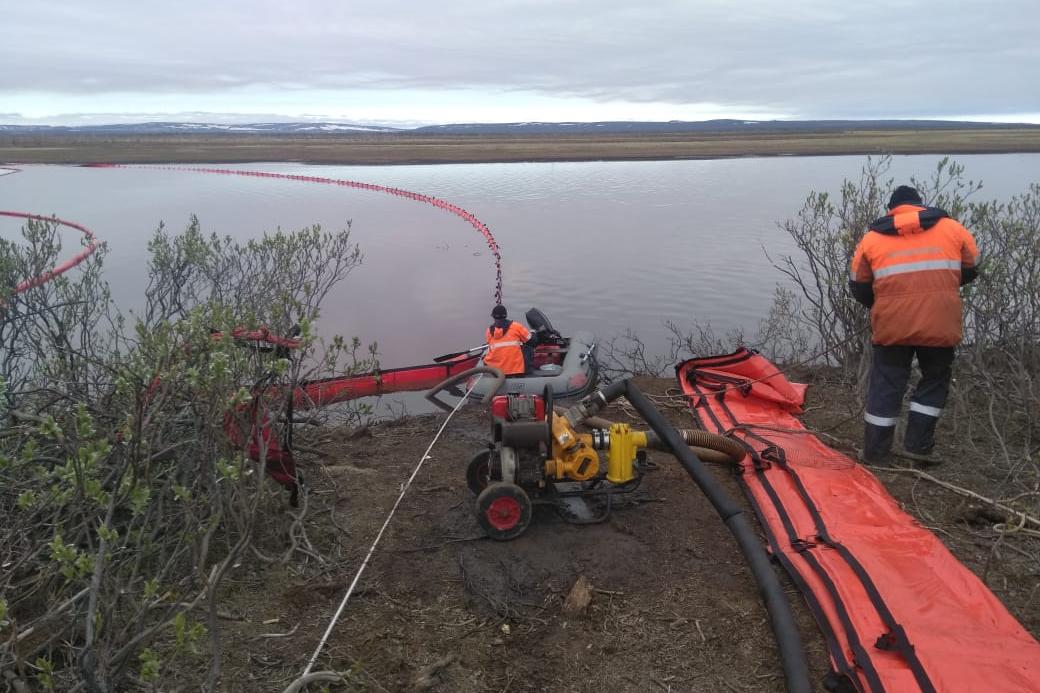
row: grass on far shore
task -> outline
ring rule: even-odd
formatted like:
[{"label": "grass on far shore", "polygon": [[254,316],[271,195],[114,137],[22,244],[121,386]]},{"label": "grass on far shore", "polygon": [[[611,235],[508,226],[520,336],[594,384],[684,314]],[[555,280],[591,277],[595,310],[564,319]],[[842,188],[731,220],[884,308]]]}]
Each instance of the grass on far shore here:
[{"label": "grass on far shore", "polygon": [[955,154],[1040,152],[1040,128],[1023,129],[909,130],[851,130],[843,132],[799,132],[763,134],[699,133],[620,135],[419,136],[406,134],[289,136],[277,135],[19,135],[0,138],[0,162],[62,164],[101,163],[234,163],[289,161],[319,164],[366,165],[558,161],[698,159],[742,157],[847,155],[868,154]]}]

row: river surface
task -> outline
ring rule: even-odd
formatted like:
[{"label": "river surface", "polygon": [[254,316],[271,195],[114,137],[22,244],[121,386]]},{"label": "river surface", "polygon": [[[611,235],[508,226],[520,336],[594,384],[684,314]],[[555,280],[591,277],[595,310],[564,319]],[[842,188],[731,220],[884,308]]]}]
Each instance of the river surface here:
[{"label": "river surface", "polygon": [[[472,164],[416,166],[311,166],[285,163],[226,166],[232,168],[347,179],[406,189],[441,198],[467,209],[488,225],[501,246],[505,302],[515,318],[534,305],[542,309],[560,331],[592,330],[602,341],[632,328],[657,352],[666,352],[668,319],[683,327],[708,323],[718,332],[740,329],[752,334],[770,306],[774,285],[782,279],[765,254],[777,257],[795,250],[778,223],[795,216],[811,190],[839,193],[843,178],[858,178],[865,156],[687,161]],[[295,181],[148,169],[25,165],[20,173],[0,177],[0,209],[55,215],[86,225],[108,244],[107,275],[116,301],[124,311],[139,307],[146,274],[147,240],[161,221],[172,230],[182,229],[196,213],[204,230],[244,239],[277,229],[296,230],[316,223],[333,230],[352,222],[352,237],[364,253],[364,262],[327,298],[318,331],[378,341],[384,367],[423,362],[433,356],[480,344],[493,302],[494,263],[482,237],[462,219],[433,206],[383,193]],[[1007,199],[1040,179],[1040,154],[959,156],[969,178],[985,182],[976,199]],[[939,156],[894,157],[889,175],[898,183],[930,176]],[[0,217],[0,238],[16,239],[19,222]]]}]

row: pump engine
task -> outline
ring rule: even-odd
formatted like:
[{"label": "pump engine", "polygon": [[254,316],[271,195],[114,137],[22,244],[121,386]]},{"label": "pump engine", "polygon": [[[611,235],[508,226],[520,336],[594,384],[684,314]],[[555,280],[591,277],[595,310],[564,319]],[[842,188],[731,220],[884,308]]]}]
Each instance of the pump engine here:
[{"label": "pump engine", "polygon": [[[577,433],[566,416],[555,413],[551,389],[547,388],[543,395],[515,394],[496,396],[490,406],[491,439],[486,448],[473,457],[467,469],[467,485],[477,497],[476,508],[478,520],[489,536],[498,540],[512,539],[523,533],[531,521],[533,504],[556,505],[565,519],[579,523],[601,522],[609,516],[612,494],[633,492],[640,484],[646,464],[647,433],[631,430],[627,424],[616,424],[586,433]],[[598,511],[589,510],[591,505],[599,505]],[[601,458],[600,451],[606,451],[606,460]]]}]

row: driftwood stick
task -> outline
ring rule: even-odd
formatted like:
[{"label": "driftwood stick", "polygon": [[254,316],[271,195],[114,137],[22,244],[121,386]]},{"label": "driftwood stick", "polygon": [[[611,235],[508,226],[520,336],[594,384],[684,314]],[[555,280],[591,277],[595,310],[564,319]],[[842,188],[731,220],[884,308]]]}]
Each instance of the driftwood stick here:
[{"label": "driftwood stick", "polygon": [[984,496],[975,492],[941,480],[918,469],[890,467],[876,467],[868,467],[875,471],[905,473],[916,476],[958,494],[987,504],[1005,513],[1019,521],[1023,526],[1027,523],[1036,527],[1040,528],[1040,519],[1010,507],[993,499]]}]

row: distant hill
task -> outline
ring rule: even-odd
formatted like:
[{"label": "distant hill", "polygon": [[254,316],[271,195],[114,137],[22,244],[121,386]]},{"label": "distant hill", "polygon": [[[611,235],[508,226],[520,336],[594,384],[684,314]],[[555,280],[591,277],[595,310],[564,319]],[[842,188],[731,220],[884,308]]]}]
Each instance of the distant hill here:
[{"label": "distant hill", "polygon": [[853,130],[886,130],[983,129],[1040,128],[1040,125],[966,122],[934,120],[839,120],[765,121],[719,119],[704,121],[637,122],[613,121],[588,123],[576,122],[547,123],[531,122],[500,124],[455,124],[420,127],[407,131],[422,134],[482,134],[487,135],[518,134],[656,134],[679,133],[728,133],[831,132]]},{"label": "distant hill", "polygon": [[705,121],[633,122],[625,121],[585,122],[538,122],[449,124],[411,128],[326,122],[316,123],[268,123],[222,124],[171,122],[155,122],[128,124],[62,126],[30,125],[0,125],[0,133],[11,135],[174,135],[178,134],[213,135],[343,136],[381,134],[414,135],[567,135],[600,134],[736,133],[835,132],[854,130],[940,130],[1040,128],[1035,124],[986,123],[936,120],[839,120],[763,121],[720,119]]},{"label": "distant hill", "polygon": [[358,125],[341,123],[274,123],[218,124],[178,122],[146,122],[148,123],[61,126],[39,125],[10,125],[0,124],[0,133],[13,134],[140,135],[199,134],[259,134],[283,135],[363,134],[396,132],[400,129],[381,126]]}]

